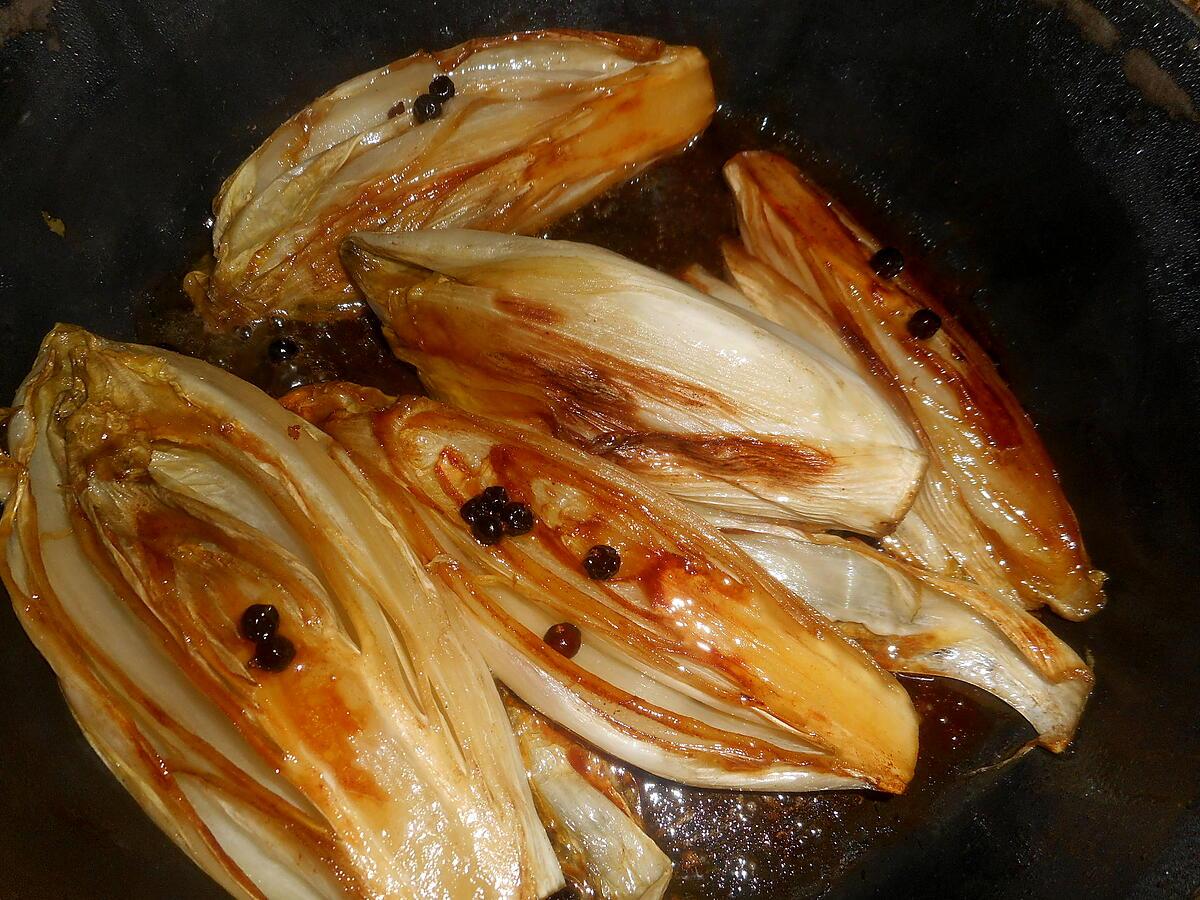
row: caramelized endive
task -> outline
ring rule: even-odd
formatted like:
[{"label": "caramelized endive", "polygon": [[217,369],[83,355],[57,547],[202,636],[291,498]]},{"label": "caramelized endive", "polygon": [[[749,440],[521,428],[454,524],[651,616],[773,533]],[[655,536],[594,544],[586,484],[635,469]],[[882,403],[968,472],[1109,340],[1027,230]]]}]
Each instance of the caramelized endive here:
[{"label": "caramelized endive", "polygon": [[738,522],[725,535],[775,577],[832,620],[890,672],[947,677],[977,686],[1006,702],[1031,723],[1042,745],[1058,753],[1071,743],[1093,684],[1092,671],[1069,646],[1027,611],[963,579],[944,576],[888,556],[862,542],[831,535],[808,535],[796,530],[759,525],[755,531]]},{"label": "caramelized endive", "polygon": [[[910,560],[891,558],[862,540],[710,511],[705,516],[764,568],[832,620],[890,671],[948,677],[974,684],[1011,704],[1038,730],[1040,743],[1057,752],[1067,747],[1074,733],[1093,683],[1091,670],[1069,646],[1027,611],[1009,592],[982,587],[968,579],[930,569]],[[804,334],[810,342],[870,379],[875,376],[853,343],[817,305],[808,301],[801,291],[736,242],[723,243],[726,267],[737,288],[694,265],[683,274],[688,283],[732,306],[754,310],[788,328]],[[874,380],[883,395],[894,397],[890,382]],[[893,546],[897,536],[888,534],[880,543]],[[911,511],[900,527],[915,518]]]},{"label": "caramelized endive", "polygon": [[666,855],[643,830],[633,776],[622,767],[601,756],[506,691],[502,693],[527,769],[536,802],[565,875],[583,900],[660,900],[670,883],[672,864]]},{"label": "caramelized endive", "polygon": [[[101,340],[79,329],[60,327],[50,334],[20,394],[9,437],[18,476],[0,523],[1,571],[22,624],[54,669],[87,739],[144,809],[212,877],[237,897],[460,896],[537,898],[553,892],[563,881],[537,815],[504,709],[484,661],[462,636],[453,602],[446,603],[404,543],[378,518],[375,501],[330,451],[330,440],[248,384],[206,364],[157,350]],[[247,665],[254,650],[238,629],[245,608],[264,601],[274,605],[297,654],[287,670],[270,674]]]},{"label": "caramelized endive", "polygon": [[[435,579],[457,594],[473,623],[477,640],[497,677],[526,702],[616,757],[669,778],[692,784],[750,789],[799,790],[866,785],[899,792],[911,777],[916,751],[916,718],[904,690],[871,659],[687,509],[649,489],[619,468],[538,433],[507,427],[420,397],[392,402],[378,392],[345,384],[301,388],[283,402],[335,437],[377,492],[389,498],[386,514],[408,538]],[[538,518],[533,532],[485,547],[474,540],[459,514],[460,505],[486,485],[502,485],[509,496],[531,504]],[[592,580],[579,565],[587,550],[600,543],[618,548],[622,562],[619,573],[609,581]],[[570,659],[542,642],[552,623],[573,622],[581,632],[580,650]]]},{"label": "caramelized endive", "polygon": [[[716,106],[706,60],[698,50],[646,38],[581,31],[548,30],[474,40],[438,53],[418,53],[341,84],[286,121],[227,179],[215,201],[214,271],[190,275],[188,285],[209,325],[225,330],[274,315],[319,320],[358,313],[362,303],[337,258],[341,241],[353,231],[392,231],[451,226],[534,233],[660,157],[681,149],[705,128]],[[422,122],[413,104],[439,74],[451,77],[455,90],[437,118]]]},{"label": "caramelized endive", "polygon": [[617,463],[679,499],[724,512],[880,534],[889,532],[910,507],[926,463],[925,453],[903,419],[869,382],[807,341],[785,333],[763,319],[713,300],[685,283],[594,246],[472,231],[446,230],[389,235],[355,234],[343,249],[347,265],[379,317],[398,356],[418,367],[430,394],[460,407],[538,428]]},{"label": "caramelized endive", "polygon": [[[754,151],[733,157],[724,171],[737,199],[741,236],[747,248],[797,287],[785,301],[815,308],[801,313],[805,320],[820,316],[848,343],[848,349],[908,407],[931,457],[930,469],[912,510],[887,543],[896,554],[947,574],[964,574],[991,590],[1016,596],[1030,608],[1046,604],[1065,617],[1082,620],[1104,605],[1103,574],[1092,567],[1073,512],[1059,484],[1051,460],[1027,415],[979,346],[938,301],[905,276],[883,279],[868,264],[879,245],[839,206],[778,155]],[[942,327],[928,339],[917,338],[907,328],[913,314],[930,308],[941,317]]]}]

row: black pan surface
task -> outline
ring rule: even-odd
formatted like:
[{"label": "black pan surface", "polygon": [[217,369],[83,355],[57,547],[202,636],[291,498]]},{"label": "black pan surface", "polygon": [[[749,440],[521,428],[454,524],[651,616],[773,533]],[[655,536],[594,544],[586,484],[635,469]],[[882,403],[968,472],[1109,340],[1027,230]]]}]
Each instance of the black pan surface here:
[{"label": "black pan surface", "polygon": [[[134,301],[202,250],[207,205],[221,179],[285,116],[339,80],[422,47],[439,48],[473,36],[551,24],[626,31],[697,44],[708,52],[729,114],[721,135],[742,134],[728,122],[754,120],[762,143],[780,143],[881,235],[914,258],[988,344],[1050,446],[1097,563],[1112,574],[1109,607],[1087,625],[1055,627],[1096,662],[1098,685],[1075,746],[1061,757],[1035,751],[1012,764],[971,774],[1026,739],[1020,728],[974,694],[928,705],[932,718],[971,710],[971,750],[902,800],[816,798],[786,807],[788,824],[814,831],[741,881],[731,868],[680,878],[691,896],[1185,897],[1200,888],[1200,647],[1195,563],[1200,540],[1197,441],[1200,420],[1200,146],[1200,24],[1179,6],[1147,0],[945,0],[828,2],[587,0],[577,2],[405,0],[213,0],[209,2],[0,0],[0,396],[10,397],[49,326],[66,319],[115,337],[137,337]],[[220,892],[154,828],[95,758],[71,721],[51,676],[5,604],[0,616],[0,896],[7,898],[216,897]],[[663,183],[678,191],[704,168],[677,165],[631,191],[649,206]],[[665,828],[670,786],[650,786],[651,825]],[[701,815],[723,803],[710,797],[691,800]],[[663,833],[687,873],[686,850]]]}]

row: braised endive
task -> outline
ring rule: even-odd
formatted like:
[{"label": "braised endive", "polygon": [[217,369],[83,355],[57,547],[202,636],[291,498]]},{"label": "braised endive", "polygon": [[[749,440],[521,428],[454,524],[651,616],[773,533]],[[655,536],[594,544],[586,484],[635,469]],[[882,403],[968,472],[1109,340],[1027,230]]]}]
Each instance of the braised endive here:
[{"label": "braised endive", "polygon": [[[455,605],[445,604],[403,541],[378,513],[381,503],[325,436],[254,388],[202,362],[103,339],[63,326],[50,334],[20,393],[8,436],[18,475],[0,525],[4,580],[22,624],[54,668],[73,712],[93,746],[147,812],[191,857],[230,892],[243,897],[424,896],[541,897],[563,882],[533,802],[504,708],[482,659],[463,639]],[[292,666],[277,673],[247,667],[254,647],[239,635],[238,619],[250,603],[272,603],[297,651]]]},{"label": "braised endive", "polygon": [[[721,245],[725,267],[736,288],[694,265],[683,276],[699,289],[730,304],[749,310],[809,340],[869,381],[902,412],[910,411],[910,424],[918,435],[925,435],[902,390],[858,339],[840,325],[824,305],[751,253],[739,241],[725,240]],[[997,557],[938,457],[932,458],[912,506],[890,534],[882,536],[881,543],[898,558],[934,572],[973,579],[1000,599],[1024,606],[1015,588],[1010,585],[1002,558]]]},{"label": "braised endive", "polygon": [[[710,517],[725,528],[727,536],[774,575],[828,616],[891,671],[939,675],[969,682],[1007,701],[1032,723],[1044,745],[1056,751],[1065,748],[1074,732],[1093,682],[1090,670],[1075,652],[1025,610],[1010,591],[997,591],[922,565],[889,557],[858,540],[816,534],[716,514]],[[737,289],[695,266],[684,274],[689,283],[731,304],[753,309],[806,337],[869,378],[872,370],[826,313],[789,282],[734,241],[723,244],[726,267]],[[916,505],[900,524],[909,533],[918,516]],[[917,501],[932,491],[928,470]],[[981,552],[969,543],[954,552]],[[882,539],[885,547],[897,541],[895,533]]]},{"label": "braised endive", "polygon": [[593,246],[471,231],[448,230],[387,235],[353,235],[343,250],[346,265],[382,321],[395,353],[418,368],[430,393],[457,406],[544,429],[594,454],[611,459],[678,498],[727,512],[791,521],[797,519],[873,534],[887,532],[910,506],[925,465],[925,455],[912,432],[887,401],[859,375],[818,348],[752,315],[714,300],[682,282]]},{"label": "braised endive", "polygon": [[[853,342],[853,351],[908,404],[931,456],[930,472],[910,520],[903,521],[888,545],[899,555],[948,574],[963,573],[996,593],[1015,593],[1029,607],[1047,603],[1066,618],[1083,619],[1103,605],[1102,573],[1094,569],[1082,544],[1077,521],[1057,481],[1052,464],[1030,420],[979,346],[938,303],[906,278],[886,279],[874,273],[869,261],[878,246],[836,203],[808,181],[788,162],[770,153],[739,153],[724,169],[737,201],[742,238],[748,249],[800,288],[799,303],[812,303]],[[931,336],[917,337],[908,326],[914,314],[927,308],[941,314],[941,328]]]},{"label": "braised endive", "polygon": [[1072,739],[1093,683],[1091,671],[1072,649],[1027,611],[1004,602],[971,582],[939,575],[891,558],[859,542],[826,535],[808,535],[790,529],[759,526],[756,532],[739,525],[725,534],[772,575],[833,621],[889,671],[942,676],[969,683],[993,694],[1021,713],[1038,732],[1040,743],[1056,752],[1065,749]]},{"label": "braised endive", "polygon": [[565,874],[582,898],[605,900],[659,900],[666,891],[672,872],[672,862],[643,830],[628,795],[633,793],[631,776],[622,776],[616,766],[554,725],[550,721],[505,691],[504,698],[513,728],[525,760],[535,798]]},{"label": "braised endive", "polygon": [[[646,38],[590,32],[551,30],[474,40],[438,53],[418,53],[343,83],[288,120],[231,175],[216,198],[213,240],[216,265],[205,290],[198,272],[194,293],[209,324],[225,329],[274,315],[323,319],[357,310],[359,299],[338,262],[338,246],[347,234],[361,230],[389,231],[451,226],[532,233],[662,156],[682,148],[708,124],[715,102],[706,60],[698,50]],[[440,105],[438,117],[423,121],[416,100],[443,73],[453,80],[454,96]]]},{"label": "braised endive", "polygon": [[[866,785],[899,792],[911,777],[916,753],[916,716],[902,688],[867,656],[684,507],[652,491],[618,467],[543,435],[498,424],[422,397],[392,402],[376,390],[329,384],[301,389],[283,401],[335,437],[376,491],[388,498],[387,514],[406,535],[435,579],[459,596],[473,624],[476,641],[499,679],[527,703],[608,753],[651,772],[689,784],[771,790],[804,790]],[[532,507],[537,523],[531,532],[487,547],[477,542],[459,512],[466,500],[497,484]],[[581,561],[592,546],[616,547],[622,560],[616,578],[601,582],[586,575]],[[576,626],[583,637],[577,655],[563,655],[542,640],[549,627],[564,622]]]}]

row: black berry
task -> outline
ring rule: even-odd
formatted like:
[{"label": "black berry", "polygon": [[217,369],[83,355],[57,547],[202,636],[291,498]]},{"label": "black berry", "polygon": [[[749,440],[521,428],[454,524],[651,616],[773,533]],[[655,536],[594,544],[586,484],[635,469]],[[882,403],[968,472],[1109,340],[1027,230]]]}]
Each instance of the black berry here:
[{"label": "black berry", "polygon": [[509,501],[506,489],[498,484],[487,488],[479,495],[486,507],[488,509],[498,513],[506,507]]},{"label": "black berry", "polygon": [[621,559],[618,549],[604,544],[593,546],[587,553],[583,561],[583,567],[587,575],[594,580],[607,580],[616,575],[620,567]]},{"label": "black berry", "polygon": [[871,257],[870,265],[879,277],[888,279],[897,277],[904,268],[905,262],[904,258],[900,251],[892,247],[884,247],[877,252]]},{"label": "black berry", "polygon": [[267,351],[269,359],[273,362],[278,363],[285,361],[296,355],[299,351],[299,347],[296,342],[288,338],[279,338],[272,341],[268,346]]},{"label": "black berry", "polygon": [[940,330],[942,322],[941,317],[935,312],[927,308],[923,308],[913,313],[907,323],[907,328],[910,334],[917,339],[924,340],[931,338]]},{"label": "black berry", "polygon": [[247,640],[255,642],[263,641],[276,633],[280,623],[280,616],[277,608],[269,604],[254,604],[247,607],[241,616],[240,625],[240,633]]},{"label": "black berry", "polygon": [[250,666],[268,672],[280,672],[287,668],[295,658],[296,648],[290,640],[282,635],[276,633],[257,643],[255,653],[250,662]]},{"label": "black berry", "polygon": [[413,111],[414,119],[418,124],[440,117],[442,110],[441,102],[435,97],[429,94],[422,94],[415,99]]},{"label": "black berry", "polygon": [[469,500],[460,507],[460,514],[463,520],[469,524],[474,524],[477,520],[490,514],[491,510],[487,502],[483,499],[482,495],[477,495]]},{"label": "black berry", "polygon": [[444,102],[454,96],[455,92],[455,86],[451,78],[446,75],[442,74],[433,78],[429,85],[429,93],[440,102]]},{"label": "black berry", "polygon": [[481,544],[488,546],[493,545],[500,541],[504,533],[502,522],[498,516],[490,514],[481,517],[471,524],[471,531],[474,538]]},{"label": "black berry", "polygon": [[543,639],[545,643],[557,652],[565,657],[570,658],[574,657],[580,649],[582,636],[579,628],[573,624],[564,622],[553,625],[546,632]]},{"label": "black berry", "polygon": [[501,514],[503,529],[506,534],[513,536],[525,534],[532,530],[536,521],[532,510],[527,504],[519,503],[509,503]]}]

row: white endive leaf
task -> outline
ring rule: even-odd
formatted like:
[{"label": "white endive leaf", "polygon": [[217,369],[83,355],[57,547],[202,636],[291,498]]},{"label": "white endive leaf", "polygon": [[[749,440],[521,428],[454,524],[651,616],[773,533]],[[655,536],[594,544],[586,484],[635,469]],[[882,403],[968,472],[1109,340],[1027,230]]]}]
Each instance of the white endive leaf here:
[{"label": "white endive leaf", "polygon": [[567,242],[450,230],[389,235],[354,235],[344,249],[347,266],[382,321],[396,354],[417,366],[431,393],[460,407],[538,427],[591,452],[613,460],[676,497],[724,511],[791,521],[796,519],[873,534],[889,530],[911,505],[926,459],[912,431],[867,382],[816,347],[738,309],[712,299],[684,283],[599,248]]},{"label": "white endive leaf", "polygon": [[[465,641],[457,607],[443,598],[325,436],[234,376],[184,357],[104,340],[62,325],[50,334],[21,392],[9,436],[19,480],[0,523],[3,575],[22,624],[56,671],[76,717],[92,745],[153,819],[229,892],[246,897],[435,896],[539,897],[555,891],[562,879],[535,809],[506,714],[483,659]],[[255,647],[238,633],[241,614],[252,603],[274,604],[297,655],[289,667],[272,673],[248,666]]]},{"label": "white endive leaf", "polygon": [[[612,465],[538,433],[507,427],[421,397],[393,403],[375,390],[333,384],[300,389],[283,402],[335,436],[390,506],[388,512],[435,577],[458,594],[475,627],[476,640],[497,677],[527,703],[613,756],[668,778],[695,785],[773,790],[808,790],[869,784],[888,791],[901,791],[911,775],[916,749],[915,715],[900,685],[690,511]],[[530,532],[487,547],[477,542],[459,513],[463,503],[493,484],[531,506],[538,525]],[[588,578],[581,560],[598,544],[619,550],[620,570],[610,581]],[[562,655],[542,639],[549,628],[562,622],[577,627],[582,641],[575,656]]]},{"label": "white endive leaf", "polygon": [[999,697],[1023,715],[1038,732],[1041,743],[1057,752],[1065,748],[1072,738],[1093,683],[1091,671],[1075,652],[1028,612],[993,599],[989,593],[965,581],[938,576],[894,560],[859,543],[827,536],[810,537],[787,529],[729,530],[728,537],[776,578],[833,621],[891,671],[943,676],[969,683]]},{"label": "white endive leaf", "polygon": [[[398,230],[451,226],[533,233],[664,155],[681,149],[706,126],[715,108],[707,62],[696,48],[671,46],[646,38],[590,32],[550,30],[476,40],[435,54],[419,53],[357,77],[322,96],[281,126],[226,182],[215,202],[214,251],[217,263],[200,306],[210,324],[225,328],[277,314],[322,319],[357,310],[359,299],[338,263],[338,245],[352,230]],[[417,97],[427,92],[432,78],[450,76],[456,89],[437,118],[419,123],[414,117]]]},{"label": "white endive leaf", "polygon": [[613,900],[659,900],[665,892],[672,874],[672,863],[643,830],[625,797],[615,771],[607,761],[559,729],[535,711],[505,691],[505,703],[526,764],[534,795],[566,876],[580,887],[584,896]]},{"label": "white endive leaf", "polygon": [[[884,557],[860,542],[806,535],[794,529],[773,527],[734,516],[709,515],[738,545],[784,583],[837,622],[892,671],[943,675],[971,683],[1007,701],[1035,726],[1044,745],[1061,751],[1072,737],[1093,682],[1090,670],[1066,644],[1026,612],[979,540],[978,532],[961,504],[945,501],[954,497],[937,462],[932,463],[913,508],[881,543],[890,550],[904,546],[900,561]],[[714,296],[744,305],[805,336],[869,378],[868,363],[816,301],[735,242],[723,246],[726,266],[738,289],[693,266],[687,280]],[[940,573],[969,569],[979,577],[979,585]],[[943,519],[958,512],[954,527],[930,528],[926,521],[938,521],[939,510]],[[902,394],[882,378],[878,386],[904,406]]]},{"label": "white endive leaf", "polygon": [[[1077,521],[1059,485],[1052,464],[1029,419],[982,349],[939,303],[905,277],[888,279],[875,274],[869,261],[879,246],[849,216],[789,163],[772,153],[739,153],[724,169],[737,198],[741,235],[748,249],[799,288],[791,302],[800,307],[816,304],[870,370],[889,385],[917,423],[931,457],[929,485],[915,505],[916,522],[901,527],[889,546],[898,554],[951,574],[963,573],[997,593],[1016,594],[1030,607],[1047,603],[1066,618],[1083,619],[1103,605],[1103,573],[1093,568],[1082,543]],[[913,315],[925,309],[940,314],[940,328],[932,335],[916,336],[908,328]],[[808,334],[804,326],[783,322]]]},{"label": "white endive leaf", "polygon": [[[912,506],[893,531],[880,539],[883,545],[894,557],[943,575],[971,579],[1004,601],[1020,605],[1037,605],[1023,600],[1011,579],[1004,556],[996,553],[991,539],[971,511],[940,458],[934,453]],[[726,267],[737,289],[694,267],[688,278],[709,294],[732,300],[813,342],[867,379],[901,412],[907,412],[915,432],[927,441],[924,429],[909,408],[909,399],[851,329],[839,325],[821,302],[747,251],[739,242],[725,241],[722,247]]]}]

